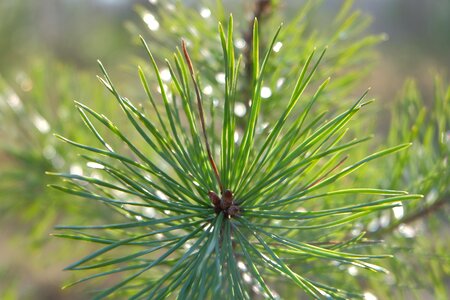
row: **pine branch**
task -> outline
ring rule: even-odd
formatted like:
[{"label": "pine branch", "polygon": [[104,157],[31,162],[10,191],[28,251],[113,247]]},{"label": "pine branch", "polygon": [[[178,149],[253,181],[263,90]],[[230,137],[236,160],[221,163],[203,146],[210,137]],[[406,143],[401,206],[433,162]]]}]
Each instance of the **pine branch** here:
[{"label": "pine branch", "polygon": [[450,203],[450,199],[449,195],[445,195],[440,199],[435,202],[431,205],[404,217],[393,223],[387,227],[372,233],[368,233],[365,237],[380,237],[394,232],[399,226],[415,222],[421,219],[423,219],[436,212],[442,207],[446,204]]},{"label": "pine branch", "polygon": [[[101,248],[71,264],[67,269],[74,270],[96,269],[97,272],[75,282],[79,283],[100,277],[121,274],[121,280],[96,295],[96,299],[127,294],[133,299],[162,299],[174,294],[180,299],[254,299],[253,286],[259,287],[257,294],[270,299],[277,298],[271,286],[280,276],[286,278],[312,299],[339,299],[362,298],[361,294],[316,281],[323,269],[320,265],[328,265],[330,260],[378,272],[385,270],[366,261],[389,256],[353,253],[351,245],[362,243],[363,234],[340,242],[329,228],[344,226],[368,214],[395,207],[399,201],[413,200],[422,197],[399,191],[371,188],[336,189],[335,183],[365,164],[409,147],[409,143],[382,150],[344,166],[349,149],[364,139],[348,142],[342,139],[350,121],[368,102],[362,102],[365,94],[347,109],[323,122],[298,105],[304,91],[310,83],[325,52],[313,64],[315,51],[311,52],[294,81],[293,89],[277,121],[265,136],[256,136],[257,123],[261,122],[261,89],[273,48],[281,28],[276,31],[260,62],[258,21],[253,22],[252,45],[252,84],[245,82],[253,101],[248,118],[244,118],[242,143],[233,142],[236,131],[232,109],[239,79],[239,61],[234,60],[233,20],[231,15],[226,31],[219,24],[219,35],[224,53],[225,97],[219,112],[223,112],[222,142],[208,140],[199,80],[184,42],[181,51],[174,54],[175,70],[166,59],[170,75],[171,93],[166,92],[161,73],[144,39],[142,39],[161,95],[162,109],[158,109],[145,73],[139,67],[139,75],[153,110],[149,116],[118,92],[105,68],[100,64],[103,75],[100,80],[113,96],[135,130],[146,144],[138,145],[109,118],[78,102],[81,117],[92,134],[102,146],[98,148],[60,137],[63,141],[90,153],[86,158],[100,166],[101,177],[64,173],[52,174],[64,179],[62,186],[51,185],[56,189],[73,195],[107,204],[123,214],[123,222],[97,225],[65,225],[56,228],[67,232],[58,236],[104,244]],[[339,196],[353,198],[357,194],[372,195],[366,202],[344,203],[331,201],[329,206],[318,206],[309,199]],[[306,259],[319,267],[306,276],[299,266],[290,262]],[[221,154],[220,176],[210,148],[217,146]],[[128,149],[116,151],[109,144],[110,134]],[[328,79],[315,90],[311,106],[328,83]],[[221,191],[220,196],[210,190],[216,186],[212,171]],[[297,210],[294,203],[304,202],[306,211]],[[321,245],[323,233],[331,242]],[[293,121],[289,116],[300,115],[299,121]],[[118,256],[116,248],[125,249]],[[296,231],[301,230],[303,235],[295,235]],[[257,14],[264,13],[262,5]],[[211,203],[204,198],[207,192]],[[167,267],[162,275],[159,269]],[[204,138],[206,151],[201,145]],[[196,129],[199,122],[202,132]],[[195,96],[190,95],[194,86]],[[134,246],[146,246],[139,250]],[[243,274],[242,263],[247,271]],[[189,129],[183,121],[188,120]]]}]

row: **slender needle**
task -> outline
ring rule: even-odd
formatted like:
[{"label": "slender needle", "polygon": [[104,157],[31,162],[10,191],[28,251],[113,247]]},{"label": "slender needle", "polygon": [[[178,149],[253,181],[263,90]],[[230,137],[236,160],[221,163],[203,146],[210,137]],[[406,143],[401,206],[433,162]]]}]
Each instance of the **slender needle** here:
[{"label": "slender needle", "polygon": [[205,125],[204,112],[201,98],[201,94],[196,80],[195,78],[193,65],[187,50],[184,40],[182,40],[182,49],[187,63],[189,68],[190,73],[195,89],[197,101],[197,104],[199,112],[201,122],[202,130],[204,136],[208,157],[216,178],[219,185],[220,190],[221,194],[223,192],[223,188],[218,170],[213,158],[212,155],[207,135]]}]

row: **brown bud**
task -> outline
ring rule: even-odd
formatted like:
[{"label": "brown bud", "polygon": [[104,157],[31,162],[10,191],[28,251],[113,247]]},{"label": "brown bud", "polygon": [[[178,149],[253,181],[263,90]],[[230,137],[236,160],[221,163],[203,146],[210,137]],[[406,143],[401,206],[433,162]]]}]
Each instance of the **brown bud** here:
[{"label": "brown bud", "polygon": [[239,214],[240,210],[239,207],[234,204],[230,206],[228,210],[228,215],[231,217],[233,217]]},{"label": "brown bud", "polygon": [[223,209],[227,209],[228,208],[232,205],[233,201],[233,195],[231,191],[227,189],[227,190],[224,191],[222,195],[223,205],[222,203]]},{"label": "brown bud", "polygon": [[212,203],[215,207],[219,207],[220,205],[221,200],[219,196],[214,192],[209,190],[208,195]]}]

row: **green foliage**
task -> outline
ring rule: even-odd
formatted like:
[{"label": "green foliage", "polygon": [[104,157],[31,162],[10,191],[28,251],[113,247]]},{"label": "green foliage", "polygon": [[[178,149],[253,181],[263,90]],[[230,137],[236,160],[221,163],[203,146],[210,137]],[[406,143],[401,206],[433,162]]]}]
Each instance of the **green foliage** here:
[{"label": "green foliage", "polygon": [[448,208],[450,201],[450,181],[448,163],[450,152],[450,144],[448,128],[450,128],[450,86],[444,84],[442,78],[436,76],[434,84],[434,95],[428,103],[418,90],[414,80],[408,80],[398,98],[391,107],[391,119],[389,131],[389,143],[396,143],[400,141],[412,141],[412,148],[387,159],[374,170],[374,175],[383,172],[387,175],[379,182],[380,187],[387,188],[403,185],[413,192],[425,195],[423,200],[404,203],[390,212],[385,212],[372,220],[368,227],[370,237],[387,238],[387,244],[391,252],[396,252],[396,259],[384,262],[391,273],[381,286],[379,280],[371,279],[372,283],[380,298],[422,299],[431,293],[435,299],[446,299],[450,296],[445,282],[450,276],[448,248],[450,237],[447,229],[450,223]]},{"label": "green foliage", "polygon": [[[1,153],[8,158],[8,168],[2,168],[1,177],[1,191],[4,196],[1,206],[5,209],[13,211],[26,209],[35,210],[32,215],[50,213],[48,200],[53,202],[54,196],[45,187],[42,180],[51,180],[46,176],[41,176],[46,170],[81,169],[76,153],[69,151],[70,148],[56,141],[53,136],[53,131],[64,131],[68,137],[74,138],[87,142],[92,142],[93,138],[83,128],[83,122],[72,115],[74,91],[79,90],[77,97],[83,98],[90,97],[98,99],[105,99],[105,93],[94,85],[88,75],[78,71],[77,82],[71,78],[75,70],[57,63],[53,63],[44,60],[34,64],[28,73],[20,72],[16,77],[16,82],[9,84],[4,79],[0,83],[1,94],[0,101],[0,119],[3,124],[14,124],[14,126],[2,127],[0,131],[2,138],[8,140],[8,143],[2,143]],[[16,200],[18,198],[27,201],[28,205]],[[79,89],[83,85],[83,92]]]},{"label": "green foliage", "polygon": [[245,110],[249,112],[249,102],[251,98],[252,60],[252,20],[248,18],[248,8],[254,4],[253,13],[259,20],[262,33],[260,39],[261,51],[265,52],[270,45],[273,29],[289,19],[280,35],[280,41],[273,45],[273,56],[267,65],[267,73],[264,80],[263,91],[263,118],[274,120],[278,117],[276,110],[288,104],[285,95],[291,93],[293,81],[289,79],[297,76],[297,65],[303,65],[311,52],[315,49],[323,49],[327,47],[331,50],[321,63],[317,77],[312,79],[311,86],[320,85],[322,79],[330,76],[334,79],[323,94],[324,100],[317,105],[326,105],[328,109],[332,107],[346,107],[349,101],[355,97],[351,94],[354,88],[371,68],[374,56],[373,47],[385,39],[384,34],[376,35],[362,34],[371,22],[370,17],[352,9],[353,0],[346,0],[336,14],[323,22],[317,21],[323,18],[322,1],[306,1],[301,6],[295,5],[295,13],[292,17],[292,7],[281,1],[255,1],[250,4],[244,1],[238,2],[228,8],[221,0],[214,3],[200,4],[194,8],[187,7],[179,1],[168,1],[148,8],[138,5],[137,10],[144,22],[141,26],[130,22],[126,25],[134,36],[141,35],[148,38],[152,45],[158,45],[159,58],[171,57],[170,50],[178,46],[181,36],[188,45],[199,50],[192,54],[192,60],[203,75],[203,91],[213,99],[223,99],[223,75],[222,50],[216,34],[217,23],[227,24],[228,18],[226,11],[232,10],[235,17],[235,45],[243,54],[242,63],[243,67],[239,69],[240,79],[237,85],[237,106],[245,115]]},{"label": "green foliage", "polygon": [[[385,36],[365,34],[371,18],[352,9],[352,1],[344,1],[336,14],[325,15],[320,1],[306,1],[300,6],[279,1],[259,0],[255,5],[205,2],[188,7],[180,1],[163,1],[136,7],[143,24],[126,23],[133,36],[144,35],[155,55],[148,63],[146,46],[142,58],[134,58],[144,89],[129,81],[128,57],[120,61],[123,73],[110,75],[118,85],[113,85],[103,68],[103,81],[114,99],[86,73],[48,57],[26,57],[14,68],[36,61],[21,72],[3,68],[0,84],[0,139],[0,179],[2,244],[0,295],[1,299],[60,297],[86,299],[85,291],[99,297],[111,293],[116,298],[244,298],[308,299],[329,294],[332,298],[425,299],[445,299],[449,298],[450,260],[448,255],[449,233],[449,115],[450,88],[444,79],[436,77],[434,97],[420,93],[414,81],[407,81],[397,100],[386,109],[378,102],[353,97],[356,88],[375,62],[373,47]],[[32,8],[8,0],[0,5],[2,44],[1,64],[35,51],[24,30],[15,30],[17,19],[23,20]],[[80,288],[73,287],[54,297],[49,286],[28,288],[48,275],[64,282],[67,278],[48,270],[92,252],[67,268],[82,271]],[[60,226],[57,236],[83,241],[78,243],[48,239],[48,231],[57,222],[81,226]],[[184,38],[197,73],[191,78],[189,62],[182,51],[171,52]],[[374,139],[366,136],[376,125],[383,132]],[[259,34],[254,36],[252,15],[258,19]],[[52,133],[62,133],[68,143],[59,143]],[[82,118],[73,111],[73,98],[86,104],[76,103]],[[44,171],[64,177],[64,186],[56,176],[43,176]],[[81,157],[71,143],[86,150]],[[62,193],[45,188],[46,184],[69,193]],[[97,48],[90,46],[83,49],[93,55]],[[98,25],[98,32],[115,30]],[[88,201],[74,201],[74,193]],[[217,34],[217,21],[225,26]],[[232,10],[235,25],[227,16]],[[410,195],[398,189],[426,196]],[[18,40],[28,41],[19,48]]]},{"label": "green foliage", "polygon": [[[106,101],[106,94],[90,76],[82,71],[54,61],[54,59],[43,57],[29,66],[26,71],[18,72],[14,79],[0,79],[0,139],[7,142],[0,143],[0,156],[2,160],[0,170],[0,209],[2,213],[0,224],[5,239],[2,243],[3,257],[0,271],[2,279],[0,285],[0,298],[6,298],[7,291],[17,290],[17,297],[21,299],[44,293],[36,289],[43,288],[35,284],[31,285],[23,279],[24,273],[33,283],[42,280],[42,269],[50,273],[56,268],[55,257],[63,264],[72,254],[74,247],[48,238],[53,226],[63,220],[67,222],[83,222],[87,220],[113,220],[111,213],[102,207],[73,202],[69,197],[55,193],[45,185],[55,183],[55,178],[44,175],[47,170],[55,172],[69,169],[73,172],[83,172],[93,175],[92,171],[82,169],[83,160],[68,146],[58,142],[53,135],[54,131],[62,131],[69,137],[89,144],[95,141],[76,114],[73,113],[73,98],[85,99],[98,108],[102,106],[103,111],[119,117],[120,110],[113,106],[105,106],[96,100]],[[33,257],[26,264],[22,260],[6,259],[11,248],[15,257]],[[45,289],[48,294],[50,290],[46,285]],[[44,255],[45,251],[54,255]],[[62,276],[53,277],[61,280]]]},{"label": "green foliage", "polygon": [[[394,171],[389,181],[391,185],[396,185],[399,181],[410,188],[425,194],[434,193],[440,196],[448,196],[450,177],[447,160],[449,155],[449,135],[450,121],[448,117],[450,113],[450,88],[443,86],[442,78],[436,77],[434,85],[434,96],[430,103],[426,103],[420,93],[414,81],[410,80],[406,82],[402,93],[392,110],[389,140],[394,142],[400,140],[411,141],[413,145],[411,151],[406,152],[396,158],[391,164]],[[431,203],[436,199],[430,199]],[[429,198],[434,198],[431,194]]]},{"label": "green foliage", "polygon": [[[346,163],[348,150],[366,140],[347,137],[346,125],[369,101],[364,101],[365,94],[340,114],[311,114],[310,110],[327,86],[329,79],[324,80],[309,97],[301,95],[310,83],[325,51],[317,55],[313,50],[299,69],[287,104],[278,118],[265,128],[260,128],[262,102],[261,91],[273,49],[280,31],[276,32],[264,55],[260,54],[258,21],[253,26],[251,104],[241,136],[237,136],[235,108],[241,56],[233,44],[233,18],[229,18],[227,31],[219,24],[219,35],[223,51],[222,62],[225,76],[224,99],[219,107],[212,101],[206,102],[199,86],[203,77],[196,74],[184,44],[182,51],[175,52],[172,64],[166,61],[172,80],[165,86],[157,65],[145,42],[161,97],[162,107],[158,106],[144,72],[139,68],[139,74],[151,106],[139,108],[118,92],[102,65],[103,83],[114,96],[130,122],[146,143],[146,147],[139,147],[117,124],[83,104],[76,103],[82,118],[101,146],[95,147],[60,137],[67,142],[88,152],[82,156],[102,171],[101,178],[62,173],[54,174],[67,179],[67,185],[54,187],[65,192],[104,203],[125,216],[122,223],[56,227],[69,231],[58,236],[104,244],[101,248],[69,266],[69,270],[100,270],[77,282],[122,273],[122,279],[95,296],[101,298],[114,294],[147,299],[162,298],[174,294],[181,299],[199,299],[217,297],[234,299],[251,298],[257,295],[276,299],[283,292],[272,289],[272,284],[282,278],[289,280],[310,297],[342,299],[364,297],[356,291],[345,291],[331,281],[315,279],[325,277],[324,270],[337,263],[377,272],[385,270],[367,261],[387,256],[365,254],[360,248],[372,243],[361,234],[351,237],[351,223],[372,213],[398,206],[398,202],[421,198],[402,191],[364,187],[334,189],[330,187],[370,161],[407,148],[408,143],[374,153],[358,161]],[[128,147],[122,151],[114,149],[100,131],[99,125]],[[353,203],[348,200],[364,195],[365,202]],[[155,267],[165,270],[163,276]]]}]

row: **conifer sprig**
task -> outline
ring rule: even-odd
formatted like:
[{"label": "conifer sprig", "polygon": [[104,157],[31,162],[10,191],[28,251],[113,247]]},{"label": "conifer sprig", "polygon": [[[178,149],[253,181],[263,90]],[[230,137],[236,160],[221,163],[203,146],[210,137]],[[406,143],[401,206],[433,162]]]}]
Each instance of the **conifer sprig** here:
[{"label": "conifer sprig", "polygon": [[[236,60],[233,38],[233,20],[230,16],[227,31],[219,23],[219,35],[223,51],[223,64],[225,77],[224,98],[218,107],[201,93],[201,74],[197,77],[185,43],[173,56],[174,65],[166,60],[171,76],[170,86],[164,83],[155,60],[146,43],[142,40],[150,59],[160,96],[155,98],[153,85],[149,83],[143,70],[139,68],[139,74],[152,111],[137,107],[118,92],[101,62],[103,77],[99,79],[112,94],[139,135],[146,143],[146,147],[140,147],[119,129],[119,125],[81,103],[76,103],[81,117],[99,142],[99,147],[81,144],[62,137],[61,139],[90,153],[82,157],[93,163],[103,174],[97,177],[69,174],[55,174],[67,180],[67,186],[53,186],[60,190],[88,199],[101,202],[118,212],[124,221],[111,224],[56,227],[66,232],[58,236],[100,244],[99,249],[67,267],[68,270],[93,270],[97,272],[77,282],[118,274],[122,276],[113,285],[95,296],[99,299],[115,294],[135,299],[162,299],[171,295],[183,299],[251,299],[257,294],[274,300],[284,294],[274,286],[280,278],[289,280],[311,298],[319,299],[330,298],[337,299],[362,298],[361,294],[336,288],[330,282],[317,282],[314,278],[324,270],[313,266],[332,267],[335,262],[377,272],[385,270],[367,261],[386,257],[386,255],[367,255],[357,247],[370,245],[363,233],[352,237],[350,233],[354,221],[371,213],[397,206],[399,202],[420,198],[402,191],[368,188],[333,188],[346,176],[366,163],[406,148],[408,143],[377,152],[350,164],[346,151],[367,139],[348,139],[346,127],[354,116],[370,101],[365,101],[365,94],[344,112],[326,120],[327,113],[312,115],[309,110],[320,98],[330,79],[324,81],[308,101],[301,96],[316,71],[325,51],[316,59],[313,51],[300,69],[287,105],[277,121],[264,130],[259,129],[262,108],[261,89],[267,71],[266,67],[281,28],[276,31],[269,47],[260,60],[258,20],[253,25],[251,106],[243,132],[239,134],[234,113],[239,70],[241,58]],[[126,149],[113,149],[106,139],[114,137],[120,140]],[[365,196],[365,202],[355,203],[354,198]],[[292,232],[305,232],[303,240]],[[336,229],[347,232],[346,236],[336,234]],[[223,124],[219,130],[212,125]]]}]

